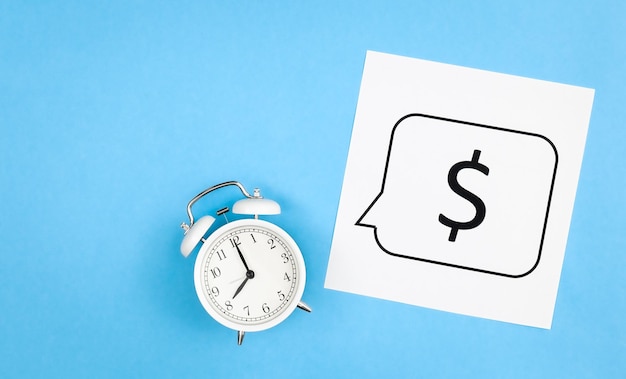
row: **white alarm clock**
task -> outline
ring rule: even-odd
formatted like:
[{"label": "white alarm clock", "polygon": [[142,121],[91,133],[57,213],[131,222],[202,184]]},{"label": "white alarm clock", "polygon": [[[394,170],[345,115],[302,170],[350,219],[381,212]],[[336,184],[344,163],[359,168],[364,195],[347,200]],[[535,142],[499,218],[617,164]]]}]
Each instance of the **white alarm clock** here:
[{"label": "white alarm clock", "polygon": [[[299,247],[288,233],[273,223],[259,219],[258,215],[274,215],[280,213],[280,206],[276,202],[262,197],[258,188],[250,195],[240,182],[231,181],[215,185],[201,192],[188,203],[187,212],[190,222],[181,225],[185,232],[180,250],[183,256],[188,257],[198,244],[202,242],[195,264],[194,273],[194,283],[199,300],[209,315],[221,324],[238,332],[238,345],[242,343],[245,332],[253,332],[268,329],[282,322],[298,307],[310,313],[311,308],[301,301],[306,281],[305,263]],[[213,191],[228,186],[237,186],[246,197],[233,204],[232,213],[254,216],[226,223],[205,237],[215,221],[214,217],[207,215],[195,221],[191,208],[196,201]],[[225,215],[230,210],[226,207],[217,211],[217,215]]]}]

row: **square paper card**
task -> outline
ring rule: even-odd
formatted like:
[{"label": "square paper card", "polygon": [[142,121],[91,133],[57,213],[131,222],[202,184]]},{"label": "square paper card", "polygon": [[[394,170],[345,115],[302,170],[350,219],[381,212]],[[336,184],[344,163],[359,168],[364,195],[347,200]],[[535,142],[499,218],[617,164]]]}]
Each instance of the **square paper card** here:
[{"label": "square paper card", "polygon": [[451,312],[550,329],[594,94],[590,89],[368,51],[366,58],[325,284],[327,288]]}]

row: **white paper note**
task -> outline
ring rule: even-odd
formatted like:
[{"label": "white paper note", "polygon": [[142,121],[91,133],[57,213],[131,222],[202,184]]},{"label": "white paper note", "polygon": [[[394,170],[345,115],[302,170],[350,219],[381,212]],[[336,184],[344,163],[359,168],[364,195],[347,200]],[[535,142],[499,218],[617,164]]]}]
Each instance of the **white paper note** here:
[{"label": "white paper note", "polygon": [[365,64],[325,284],[328,288],[457,313],[550,329],[594,94],[590,89],[368,51]]}]

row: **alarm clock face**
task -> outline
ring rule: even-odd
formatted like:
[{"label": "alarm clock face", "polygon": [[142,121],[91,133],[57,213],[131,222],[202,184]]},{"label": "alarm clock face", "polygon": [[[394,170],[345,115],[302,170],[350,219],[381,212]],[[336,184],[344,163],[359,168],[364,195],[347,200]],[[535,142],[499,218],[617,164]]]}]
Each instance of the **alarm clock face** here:
[{"label": "alarm clock face", "polygon": [[223,325],[235,330],[246,331],[260,331],[276,325],[290,315],[300,301],[304,289],[306,272],[302,255],[294,240],[283,230],[275,225],[265,221],[256,219],[242,219],[225,224],[209,236],[201,248],[195,264],[195,285],[198,296],[205,310],[215,319]]}]

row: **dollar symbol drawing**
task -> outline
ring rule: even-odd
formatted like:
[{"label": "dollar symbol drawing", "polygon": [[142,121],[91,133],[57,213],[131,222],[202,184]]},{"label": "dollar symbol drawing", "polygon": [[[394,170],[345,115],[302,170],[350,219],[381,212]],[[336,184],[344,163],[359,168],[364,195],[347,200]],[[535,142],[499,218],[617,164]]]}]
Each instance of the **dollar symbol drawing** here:
[{"label": "dollar symbol drawing", "polygon": [[448,183],[450,187],[454,192],[472,203],[476,210],[476,213],[473,219],[467,222],[461,222],[452,220],[442,214],[439,214],[439,222],[451,228],[448,241],[455,242],[457,234],[460,229],[472,229],[480,225],[483,221],[486,214],[486,210],[484,202],[476,195],[462,187],[458,182],[457,177],[460,170],[468,168],[479,171],[488,176],[489,171],[488,167],[478,162],[481,152],[480,150],[474,150],[471,161],[461,161],[453,165],[450,169],[448,175]]}]

